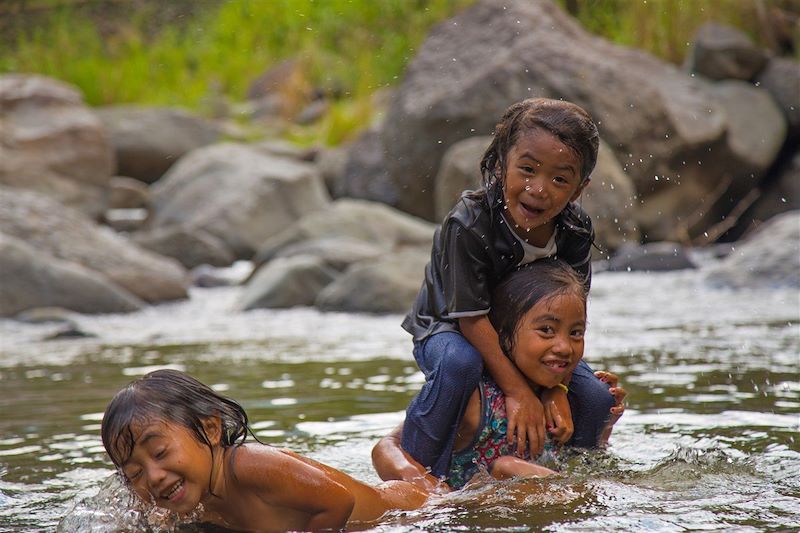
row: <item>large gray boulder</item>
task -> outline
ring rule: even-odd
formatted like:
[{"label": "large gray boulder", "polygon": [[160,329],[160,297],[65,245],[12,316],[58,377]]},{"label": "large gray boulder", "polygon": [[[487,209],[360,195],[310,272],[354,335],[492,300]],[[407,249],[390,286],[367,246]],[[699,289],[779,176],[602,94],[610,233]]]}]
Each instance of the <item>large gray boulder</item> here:
[{"label": "large gray boulder", "polygon": [[706,278],[709,283],[716,286],[736,288],[762,288],[783,287],[800,288],[800,211],[791,211],[779,215],[769,220],[742,242],[738,243],[733,251],[720,263],[706,269]]},{"label": "large gray boulder", "polygon": [[782,57],[776,57],[770,59],[766,67],[759,75],[757,79],[758,85],[769,92],[774,98],[789,123],[790,134],[796,138],[800,136],[800,61]]},{"label": "large gray boulder", "polygon": [[605,142],[601,141],[599,149],[597,163],[591,175],[591,180],[578,201],[582,207],[591,217],[596,237],[595,244],[600,248],[599,255],[606,257],[625,244],[637,244],[641,237],[637,221],[638,214],[635,188],[630,178],[622,169],[613,152]]},{"label": "large gray boulder", "polygon": [[149,209],[151,203],[149,190],[146,184],[138,180],[123,176],[115,176],[110,180],[109,187],[109,208],[114,209]]},{"label": "large gray boulder", "polygon": [[144,248],[164,256],[176,259],[186,268],[191,269],[200,265],[209,265],[219,267],[230,266],[235,260],[234,255],[221,240],[201,229],[189,229],[180,225],[162,227],[152,231],[135,233],[132,237],[133,241]]},{"label": "large gray boulder", "polygon": [[395,207],[401,194],[386,170],[385,153],[378,127],[373,127],[361,133],[356,140],[342,148],[345,155],[340,174],[332,176],[331,188],[334,198],[347,197],[381,202]]},{"label": "large gray boulder", "polygon": [[[698,180],[681,180],[646,200],[644,207],[637,211],[637,217],[641,224],[648,229],[650,238],[667,235],[677,240],[688,240],[725,219],[752,190],[760,185],[768,169],[776,159],[786,138],[787,127],[785,119],[770,95],[746,82],[731,80],[710,85],[710,90],[720,108],[724,110],[728,125],[724,151],[737,165],[736,171],[730,170],[726,175],[713,166],[707,169],[708,174],[719,175],[720,183],[713,191],[704,188]],[[686,211],[687,195],[691,190],[700,196],[690,201],[694,211]],[[703,158],[702,165],[713,164],[714,158]]]},{"label": "large gray boulder", "polygon": [[471,137],[454,143],[445,153],[434,182],[434,221],[442,221],[454,206],[464,190],[477,190],[481,185],[480,162],[485,152],[492,140],[492,136]]},{"label": "large gray boulder", "polygon": [[333,238],[346,238],[353,239],[377,246],[382,250],[388,251],[404,247],[416,247],[429,250],[432,242],[435,225],[382,204],[364,200],[341,199],[333,201],[330,209],[323,211],[313,211],[304,216],[278,234],[264,242],[254,258],[256,264],[267,262],[277,255],[284,248],[304,241]]},{"label": "large gray boulder", "polygon": [[98,273],[75,263],[56,258],[27,244],[22,240],[0,233],[0,317],[14,316],[23,311],[46,307],[58,307],[84,313],[113,313],[134,311],[144,307],[144,303],[133,295],[114,284]]},{"label": "large gray boulder", "polygon": [[329,311],[379,313],[404,313],[409,310],[420,288],[424,275],[424,269],[429,259],[429,253],[418,249],[409,249],[388,255],[374,261],[364,261],[353,265],[342,275],[322,290],[316,300],[316,305],[319,309]]},{"label": "large gray boulder", "polygon": [[265,240],[283,230],[304,215],[327,211],[330,199],[316,168],[311,164],[265,154],[243,144],[221,143],[192,151],[171,168],[163,178],[152,187],[153,211],[151,227],[155,229],[176,225],[205,231],[219,239],[231,250],[236,258],[249,259]]},{"label": "large gray boulder", "polygon": [[61,202],[79,209],[96,220],[106,209],[108,184],[115,166],[113,150],[102,124],[94,112],[84,104],[81,94],[73,87],[55,80],[35,75],[8,74],[0,77],[0,184],[31,190],[49,195]]},{"label": "large gray boulder", "polygon": [[79,211],[63,206],[50,198],[36,193],[4,187],[0,187],[0,232],[23,241],[37,250],[51,255],[62,260],[78,264],[126,290],[140,299],[150,303],[183,298],[187,297],[188,281],[185,270],[175,261],[147,251],[107,228],[99,226]]},{"label": "large gray boulder", "polygon": [[765,187],[760,197],[753,207],[752,217],[753,221],[760,223],[765,221],[780,213],[787,211],[800,209],[800,152],[797,152],[778,172],[776,178]]},{"label": "large gray boulder", "polygon": [[586,108],[600,125],[601,133],[636,186],[637,193],[646,204],[666,191],[679,198],[674,211],[663,211],[663,223],[641,229],[651,241],[669,237],[678,220],[706,207],[704,202],[710,192],[716,190],[727,175],[736,180],[752,171],[742,169],[741,161],[727,144],[728,116],[711,91],[708,82],[687,76],[684,72],[645,53],[614,45],[587,32],[549,0],[481,0],[454,18],[434,28],[410,66],[385,119],[383,139],[389,173],[403,193],[397,207],[430,220],[435,215],[431,187],[446,148],[467,137],[489,133],[508,105],[527,97],[542,96],[568,99]]},{"label": "large gray boulder", "polygon": [[690,51],[687,57],[686,66],[689,72],[696,73],[714,80],[735,79],[748,81],[754,78],[763,68],[767,62],[767,56],[764,50],[756,46],[746,34],[734,28],[719,23],[709,22],[701,26],[696,34]]},{"label": "large gray boulder", "polygon": [[773,163],[786,138],[787,130],[786,120],[772,97],[765,91],[759,89],[748,83],[740,81],[725,81],[712,85],[711,90],[713,95],[723,108],[728,118],[727,145],[745,172],[738,172],[737,181],[732,184],[732,188],[741,191],[749,190],[756,182],[743,178],[751,173],[762,174]]},{"label": "large gray boulder", "polygon": [[320,259],[331,268],[338,271],[345,271],[351,264],[361,261],[378,258],[386,252],[385,248],[377,244],[350,237],[342,236],[306,240],[285,246],[276,253],[275,257],[313,256]]},{"label": "large gray boulder", "polygon": [[97,110],[99,116],[108,132],[117,157],[117,174],[132,177],[147,183],[152,183],[159,179],[180,157],[192,150],[218,141],[221,136],[221,127],[214,122],[191,114],[185,110],[173,108],[121,105],[101,108]]},{"label": "large gray boulder", "polygon": [[338,273],[325,264],[323,260],[317,257],[305,255],[291,257],[277,258],[259,270],[243,289],[238,305],[239,309],[246,310],[261,308],[288,308],[298,306],[309,306],[313,305],[320,291],[334,280]]}]

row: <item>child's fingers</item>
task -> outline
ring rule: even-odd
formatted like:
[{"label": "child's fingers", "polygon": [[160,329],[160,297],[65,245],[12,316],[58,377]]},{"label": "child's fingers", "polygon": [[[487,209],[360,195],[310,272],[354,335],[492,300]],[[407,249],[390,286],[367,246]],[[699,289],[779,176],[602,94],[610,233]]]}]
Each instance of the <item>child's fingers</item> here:
[{"label": "child's fingers", "polygon": [[594,373],[597,378],[604,383],[608,383],[611,387],[615,387],[618,383],[619,379],[617,375],[613,373],[604,371],[598,371]]},{"label": "child's fingers", "polygon": [[615,405],[610,409],[613,414],[621,416],[625,409],[624,400],[627,394],[627,393],[623,387],[613,387],[609,390],[615,398]]},{"label": "child's fingers", "polygon": [[557,417],[560,418],[557,412],[553,407],[551,402],[545,402],[543,405],[544,409],[545,419],[546,428],[552,432],[554,428],[558,426],[558,422]]},{"label": "child's fingers", "polygon": [[622,403],[625,398],[627,394],[626,390],[622,387],[612,387],[608,390],[614,397],[617,404]]},{"label": "child's fingers", "polygon": [[542,423],[534,424],[528,428],[528,444],[530,447],[530,451],[531,457],[537,457],[543,450],[546,436],[545,432],[544,421],[543,419]]},{"label": "child's fingers", "polygon": [[553,403],[547,403],[545,409],[548,416],[548,421],[547,428],[554,440],[560,444],[565,444],[566,442],[571,436],[568,432],[566,425],[562,416]]},{"label": "child's fingers", "polygon": [[509,413],[507,417],[507,440],[509,444],[513,444],[514,438],[517,431],[517,417]]}]

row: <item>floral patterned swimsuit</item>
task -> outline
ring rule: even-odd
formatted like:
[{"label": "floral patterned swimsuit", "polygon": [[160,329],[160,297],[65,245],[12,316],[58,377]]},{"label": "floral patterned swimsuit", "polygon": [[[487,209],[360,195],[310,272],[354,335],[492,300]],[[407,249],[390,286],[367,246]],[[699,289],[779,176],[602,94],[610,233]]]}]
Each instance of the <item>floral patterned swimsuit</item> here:
[{"label": "floral patterned swimsuit", "polygon": [[[498,457],[514,454],[515,446],[507,442],[507,429],[508,421],[506,413],[504,393],[491,377],[484,375],[479,385],[481,396],[481,420],[475,437],[471,444],[453,453],[450,468],[446,482],[454,489],[460,489],[481,469],[490,470],[492,464]],[[553,454],[555,447],[549,437],[545,444],[544,452],[536,459],[541,459],[545,454]],[[526,451],[525,460],[531,461],[530,455]]]}]

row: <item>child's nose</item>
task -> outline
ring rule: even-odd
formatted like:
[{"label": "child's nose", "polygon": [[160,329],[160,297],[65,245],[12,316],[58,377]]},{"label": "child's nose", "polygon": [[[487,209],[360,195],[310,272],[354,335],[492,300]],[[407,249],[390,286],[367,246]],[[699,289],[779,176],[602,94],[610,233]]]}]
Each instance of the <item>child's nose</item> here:
[{"label": "child's nose", "polygon": [[148,487],[150,490],[158,489],[160,485],[163,481],[165,477],[165,471],[161,468],[154,464],[152,464],[145,467],[145,475]]},{"label": "child's nose", "polygon": [[554,337],[553,348],[552,346],[553,353],[567,357],[571,355],[572,351],[572,346],[567,335],[558,334]]},{"label": "child's nose", "polygon": [[543,194],[545,188],[541,178],[537,177],[526,183],[525,189],[532,195],[539,196]]}]

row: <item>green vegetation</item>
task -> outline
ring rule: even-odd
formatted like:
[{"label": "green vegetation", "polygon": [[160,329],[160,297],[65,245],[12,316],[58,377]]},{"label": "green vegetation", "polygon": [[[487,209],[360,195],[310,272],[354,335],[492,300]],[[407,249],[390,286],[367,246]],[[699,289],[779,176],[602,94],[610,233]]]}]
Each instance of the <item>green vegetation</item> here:
[{"label": "green vegetation", "polygon": [[786,38],[796,51],[800,51],[800,37],[791,20],[799,15],[800,7],[798,0],[556,0],[559,4],[577,18],[586,29],[619,44],[645,50],[658,57],[677,64],[681,64],[689,50],[696,31],[705,22],[713,21],[741,29],[760,45],[776,49],[786,45],[779,40]]},{"label": "green vegetation", "polygon": [[[326,94],[332,103],[322,118],[310,126],[292,128],[283,133],[298,142],[338,144],[368,124],[374,113],[373,92],[396,83],[431,27],[471,4],[476,0],[201,0],[164,3],[154,0],[11,0],[0,7],[0,72],[27,72],[44,74],[79,86],[90,105],[129,103],[181,105],[211,116],[223,105],[244,101],[249,85],[269,68],[291,58],[294,63],[287,90],[292,96],[287,114],[297,113],[318,92]],[[669,61],[681,62],[696,28],[706,20],[715,20],[743,28],[764,45],[763,7],[781,4],[781,0],[557,0],[590,30],[618,43],[645,49]]]},{"label": "green vegetation", "polygon": [[215,103],[224,100],[236,102],[244,100],[248,85],[271,66],[290,58],[297,61],[299,73],[291,78],[298,95],[297,107],[302,106],[315,89],[333,96],[334,103],[324,118],[313,127],[293,132],[298,139],[336,144],[369,121],[372,114],[371,95],[378,89],[395,83],[434,23],[444,20],[475,0],[230,0],[222,2],[207,2],[181,22],[152,28],[161,8],[157,4],[127,2],[129,8],[136,6],[131,17],[103,20],[87,15],[83,2],[44,2],[33,29],[15,28],[12,45],[0,48],[0,72],[31,72],[49,76],[78,85],[90,105],[129,103],[180,105],[211,115]]}]

